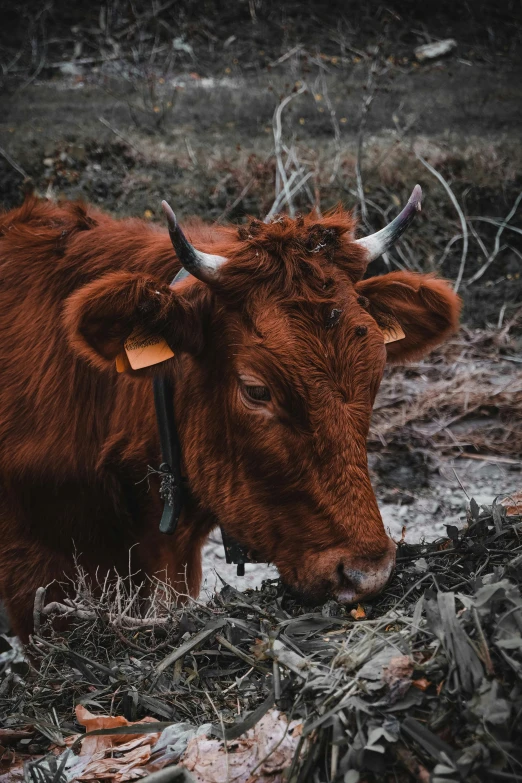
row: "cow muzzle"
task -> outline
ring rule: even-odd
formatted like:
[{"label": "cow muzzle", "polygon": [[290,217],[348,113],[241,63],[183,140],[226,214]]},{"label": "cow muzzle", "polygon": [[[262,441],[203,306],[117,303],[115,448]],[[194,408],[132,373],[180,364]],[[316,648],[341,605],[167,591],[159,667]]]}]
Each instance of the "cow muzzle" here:
[{"label": "cow muzzle", "polygon": [[296,555],[274,560],[283,581],[290,591],[306,604],[317,605],[331,597],[343,604],[354,604],[375,596],[384,589],[392,574],[395,565],[396,551],[396,544],[384,534],[379,543],[373,542],[370,551],[361,551],[361,545],[357,547],[344,545],[327,548],[320,551],[309,550],[300,556]]},{"label": "cow muzzle", "polygon": [[395,565],[396,553],[396,544],[389,538],[384,553],[377,557],[360,557],[348,555],[342,558],[337,567],[336,578],[336,585],[333,592],[339,603],[348,604],[357,603],[375,596],[383,590],[390,579]]}]

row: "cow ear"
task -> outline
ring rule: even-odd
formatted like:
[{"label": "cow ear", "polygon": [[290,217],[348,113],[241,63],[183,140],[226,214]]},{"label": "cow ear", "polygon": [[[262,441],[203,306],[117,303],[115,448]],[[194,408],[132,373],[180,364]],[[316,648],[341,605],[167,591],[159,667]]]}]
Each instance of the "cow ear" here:
[{"label": "cow ear", "polygon": [[136,370],[162,362],[178,352],[199,353],[202,349],[210,296],[209,290],[200,284],[186,283],[175,290],[147,275],[124,272],[114,272],[105,275],[78,290],[68,298],[64,311],[64,323],[70,343],[77,354],[81,355],[100,368],[116,365],[119,370]]},{"label": "cow ear", "polygon": [[368,310],[383,332],[389,361],[399,363],[420,358],[458,329],[461,301],[447,282],[434,276],[399,271],[363,280],[356,284],[356,292],[367,301],[362,303]]}]

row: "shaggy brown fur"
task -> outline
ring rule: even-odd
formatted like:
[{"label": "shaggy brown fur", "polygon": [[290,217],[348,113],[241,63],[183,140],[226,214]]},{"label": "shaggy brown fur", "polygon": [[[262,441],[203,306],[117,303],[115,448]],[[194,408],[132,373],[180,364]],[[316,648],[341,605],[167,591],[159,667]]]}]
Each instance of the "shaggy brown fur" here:
[{"label": "shaggy brown fur", "polygon": [[[460,302],[444,281],[403,271],[364,280],[365,252],[353,242],[354,220],[341,210],[325,218],[279,219],[268,225],[255,221],[242,228],[210,228],[198,223],[186,228],[191,241],[200,249],[228,257],[219,281],[211,288],[191,277],[172,290],[167,283],[179,268],[167,232],[138,220],[117,220],[81,204],[54,204],[29,198],[23,206],[0,217],[0,586],[17,632],[26,637],[31,630],[34,589],[73,572],[75,555],[91,575],[113,568],[127,572],[131,546],[132,570],[153,574],[164,570],[173,583],[196,594],[201,580],[201,546],[217,521],[234,537],[276,565],[289,585],[318,599],[333,591],[342,601],[382,588],[393,565],[394,547],[386,536],[367,472],[366,442],[372,406],[387,359],[398,362],[420,357],[457,327]],[[190,496],[175,537],[162,537],[157,530],[161,511],[156,484],[142,481],[149,465],[157,466],[160,458],[149,377],[165,372],[175,379],[175,405]],[[118,375],[113,362],[135,327],[165,336],[176,357],[152,368]],[[390,319],[399,321],[407,337],[385,347],[381,330]],[[271,400],[257,403],[247,397],[248,384],[267,386]]]}]

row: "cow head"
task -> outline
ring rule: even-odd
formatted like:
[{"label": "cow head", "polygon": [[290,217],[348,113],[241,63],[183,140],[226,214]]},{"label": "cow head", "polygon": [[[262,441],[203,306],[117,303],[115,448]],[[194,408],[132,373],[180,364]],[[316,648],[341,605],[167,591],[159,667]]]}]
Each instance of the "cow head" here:
[{"label": "cow head", "polygon": [[322,219],[280,217],[267,225],[253,220],[247,227],[220,229],[210,248],[213,254],[196,251],[183,235],[170,208],[166,207],[171,237],[179,259],[192,276],[172,288],[152,275],[120,271],[104,275],[72,296],[66,309],[74,346],[98,366],[112,366],[133,331],[162,336],[176,356],[150,370],[175,374],[176,406],[185,467],[191,492],[201,508],[212,514],[232,537],[278,567],[284,582],[315,602],[330,595],[347,604],[376,593],[387,583],[395,562],[395,545],[386,535],[368,473],[366,443],[372,409],[386,363],[417,359],[446,338],[458,325],[459,299],[442,279],[403,270],[362,280],[368,261],[384,252],[420,208],[420,187],[400,216],[379,234],[356,241],[352,216],[339,210]]}]

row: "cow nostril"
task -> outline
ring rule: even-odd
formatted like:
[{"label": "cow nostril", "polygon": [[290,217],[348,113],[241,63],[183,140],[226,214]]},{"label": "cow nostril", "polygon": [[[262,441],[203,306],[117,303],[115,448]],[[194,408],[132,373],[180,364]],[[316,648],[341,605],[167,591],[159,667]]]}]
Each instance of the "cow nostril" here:
[{"label": "cow nostril", "polygon": [[394,567],[394,558],[389,558],[387,562],[375,564],[371,562],[359,565],[355,568],[351,563],[347,564],[342,562],[336,567],[335,581],[337,585],[337,600],[343,603],[356,603],[362,600],[371,598],[381,592],[389,580]]},{"label": "cow nostril", "polygon": [[341,562],[337,567],[337,585],[338,595],[342,597],[345,602],[356,599],[359,589],[358,581],[353,573]]},{"label": "cow nostril", "polygon": [[352,586],[351,581],[348,576],[343,562],[340,562],[337,567],[337,587],[343,589],[348,588]]}]

